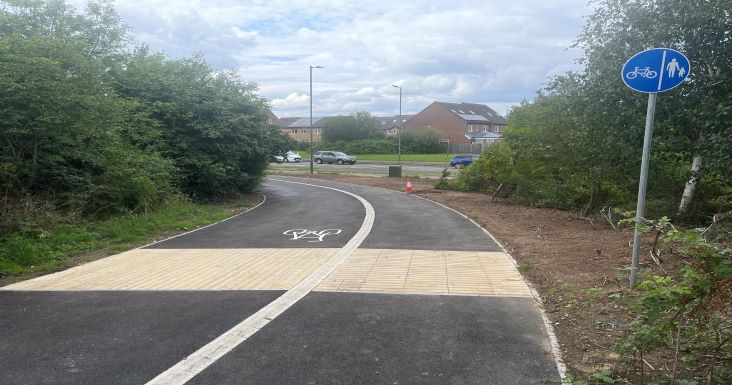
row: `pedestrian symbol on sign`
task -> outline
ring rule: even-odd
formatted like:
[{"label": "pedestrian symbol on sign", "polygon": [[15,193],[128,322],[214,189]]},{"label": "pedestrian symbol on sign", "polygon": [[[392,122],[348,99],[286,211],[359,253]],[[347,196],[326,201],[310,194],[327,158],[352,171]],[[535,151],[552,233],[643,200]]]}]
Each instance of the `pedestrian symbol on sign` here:
[{"label": "pedestrian symbol on sign", "polygon": [[677,70],[679,71],[679,77],[683,77],[683,75],[685,72],[684,68],[679,66],[679,64],[675,58],[671,58],[671,62],[668,63],[667,68],[669,78],[673,78],[674,77]]}]

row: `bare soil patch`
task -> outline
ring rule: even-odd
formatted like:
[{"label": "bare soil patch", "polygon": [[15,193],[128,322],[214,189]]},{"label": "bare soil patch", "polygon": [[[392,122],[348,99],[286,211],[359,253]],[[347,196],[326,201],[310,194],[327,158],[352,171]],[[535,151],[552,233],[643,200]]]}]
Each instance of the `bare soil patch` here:
[{"label": "bare soil patch", "polygon": [[[460,212],[477,222],[497,238],[518,262],[521,273],[537,290],[560,343],[563,359],[570,372],[581,378],[599,370],[612,367],[618,358],[611,350],[612,345],[624,334],[623,325],[627,323],[627,310],[611,296],[628,288],[628,270],[632,248],[629,243],[632,238],[632,230],[615,230],[608,223],[595,219],[583,218],[575,213],[550,209],[532,208],[501,202],[492,202],[489,195],[478,193],[434,190],[434,179],[412,179],[415,194],[443,204]],[[313,178],[379,187],[404,191],[404,182],[397,178],[315,174]],[[291,174],[302,178],[302,174]]]}]

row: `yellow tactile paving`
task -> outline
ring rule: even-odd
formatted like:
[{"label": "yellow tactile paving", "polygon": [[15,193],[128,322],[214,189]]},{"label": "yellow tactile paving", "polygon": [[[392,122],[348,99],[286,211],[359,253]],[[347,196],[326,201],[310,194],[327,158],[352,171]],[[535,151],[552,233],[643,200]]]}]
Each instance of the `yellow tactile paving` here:
[{"label": "yellow tactile paving", "polygon": [[453,251],[415,250],[359,249],[321,283],[315,290],[324,291],[440,294],[506,296],[531,297],[531,292],[507,255],[501,252],[475,252]]},{"label": "yellow tactile paving", "polygon": [[[0,290],[280,290],[291,289],[337,252],[338,249],[136,249],[57,273],[3,287]],[[318,291],[464,295],[509,296],[531,296],[531,292],[507,256],[500,252],[480,252],[378,249],[358,249],[333,272],[316,287]]]},{"label": "yellow tactile paving", "polygon": [[332,256],[339,249],[135,249],[67,270],[0,288],[0,290],[260,290],[288,290],[314,271],[318,266]]}]

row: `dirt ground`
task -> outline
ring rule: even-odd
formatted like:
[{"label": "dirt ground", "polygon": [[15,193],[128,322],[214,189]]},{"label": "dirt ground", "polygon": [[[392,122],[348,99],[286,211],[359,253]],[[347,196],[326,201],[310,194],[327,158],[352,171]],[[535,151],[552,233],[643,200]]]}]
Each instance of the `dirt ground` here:
[{"label": "dirt ground", "polygon": [[[415,194],[446,205],[464,214],[481,225],[497,238],[518,262],[520,271],[539,293],[560,344],[563,358],[570,374],[582,379],[595,371],[612,368],[618,358],[610,349],[622,334],[627,312],[617,300],[617,295],[628,287],[632,230],[615,230],[606,221],[584,218],[575,213],[549,209],[531,208],[499,202],[490,203],[491,197],[485,194],[435,190],[433,179],[412,179]],[[404,181],[396,178],[316,174],[314,178],[379,187],[404,191]],[[650,261],[642,261],[643,266]]]}]

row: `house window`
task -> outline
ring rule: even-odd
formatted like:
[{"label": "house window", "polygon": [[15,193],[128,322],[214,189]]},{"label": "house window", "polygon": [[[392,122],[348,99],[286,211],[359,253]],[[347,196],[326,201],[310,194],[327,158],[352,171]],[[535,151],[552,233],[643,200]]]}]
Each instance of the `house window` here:
[{"label": "house window", "polygon": [[316,128],[314,130],[314,134],[320,134],[320,129]]},{"label": "house window", "polygon": [[502,126],[500,126],[496,125],[495,127],[494,125],[494,129],[496,133],[501,133],[502,131]]},{"label": "house window", "polygon": [[487,125],[483,125],[483,132],[488,132],[488,127]]},{"label": "house window", "polygon": [[308,133],[308,129],[302,129],[301,132],[302,134],[306,134]]},{"label": "house window", "polygon": [[473,125],[469,124],[468,127],[468,132],[471,133],[473,132]]},{"label": "house window", "polygon": [[297,129],[291,129],[291,134],[297,134]]},{"label": "house window", "polygon": [[272,124],[272,119],[268,119],[268,124]]}]

